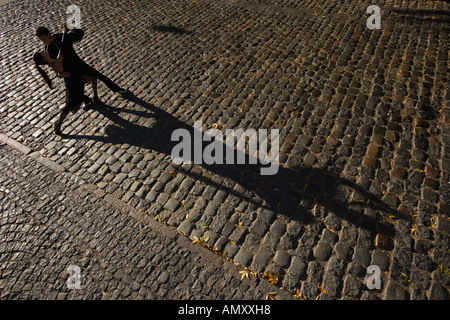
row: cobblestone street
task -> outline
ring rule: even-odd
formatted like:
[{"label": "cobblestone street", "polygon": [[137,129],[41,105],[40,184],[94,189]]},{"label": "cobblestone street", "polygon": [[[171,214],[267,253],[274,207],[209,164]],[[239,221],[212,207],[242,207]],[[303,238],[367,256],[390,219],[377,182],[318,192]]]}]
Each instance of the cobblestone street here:
[{"label": "cobblestone street", "polygon": [[[65,174],[55,175],[54,171],[13,149],[4,145],[0,145],[1,162],[2,210],[1,236],[2,298],[11,299],[204,299],[264,299],[267,292],[280,292],[279,288],[255,279],[240,281],[239,268],[204,248],[193,244],[183,236],[146,216],[142,217],[138,211],[105,199],[101,195],[80,186]],[[81,278],[80,288],[71,290],[66,284],[69,277],[68,269],[70,265],[79,266]],[[290,298],[282,290],[279,297]]]},{"label": "cobblestone street", "polygon": [[[450,279],[450,176],[449,1],[443,1],[267,0],[77,1],[22,0],[1,5],[0,162],[0,299],[295,299],[352,299],[449,300]],[[48,90],[33,64],[32,55],[44,47],[35,34],[36,27],[43,25],[55,33],[60,32],[70,3],[80,6],[84,39],[74,46],[80,57],[132,93],[122,96],[111,93],[103,83],[98,83],[101,103],[68,117],[58,137],[52,128],[65,101],[64,82],[54,76],[55,89]],[[202,121],[204,129],[279,129],[280,167],[276,175],[261,175],[259,165],[203,164],[174,164],[170,154],[177,142],[171,141],[171,134],[179,127],[195,133],[194,121]],[[67,267],[71,264],[81,267],[82,290],[67,290]],[[368,5],[381,7],[381,30],[370,30],[366,25]],[[373,264],[381,269],[381,290],[367,288],[367,268]]]}]

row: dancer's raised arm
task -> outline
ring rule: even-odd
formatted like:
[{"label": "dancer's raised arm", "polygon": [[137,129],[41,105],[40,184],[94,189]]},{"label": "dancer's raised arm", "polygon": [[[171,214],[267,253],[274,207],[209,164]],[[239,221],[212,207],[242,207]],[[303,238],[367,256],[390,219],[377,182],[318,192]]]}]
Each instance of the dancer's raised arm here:
[{"label": "dancer's raised arm", "polygon": [[81,29],[70,29],[68,28],[66,22],[64,25],[65,34],[64,37],[64,42],[70,45],[72,45],[77,42],[79,42],[83,39],[84,35],[84,31]]}]

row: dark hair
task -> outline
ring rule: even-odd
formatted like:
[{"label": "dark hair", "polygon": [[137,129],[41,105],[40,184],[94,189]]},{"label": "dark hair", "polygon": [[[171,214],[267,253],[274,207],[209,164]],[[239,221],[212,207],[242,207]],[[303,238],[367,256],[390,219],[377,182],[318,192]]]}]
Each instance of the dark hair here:
[{"label": "dark hair", "polygon": [[51,45],[47,46],[47,51],[52,59],[57,59],[60,52],[60,48],[54,41]]},{"label": "dark hair", "polygon": [[43,55],[38,52],[37,52],[33,55],[33,59],[35,63],[35,65],[38,71],[43,78],[47,85],[51,90],[52,86],[52,82],[50,78],[47,74],[40,66],[40,65],[44,65],[48,63],[44,60],[44,59]]},{"label": "dark hair", "polygon": [[41,26],[36,29],[36,34],[38,37],[42,35],[46,35],[50,34],[50,32],[48,28]]},{"label": "dark hair", "polygon": [[44,58],[44,57],[41,53],[37,52],[33,55],[33,59],[36,65],[46,65],[47,63]]}]

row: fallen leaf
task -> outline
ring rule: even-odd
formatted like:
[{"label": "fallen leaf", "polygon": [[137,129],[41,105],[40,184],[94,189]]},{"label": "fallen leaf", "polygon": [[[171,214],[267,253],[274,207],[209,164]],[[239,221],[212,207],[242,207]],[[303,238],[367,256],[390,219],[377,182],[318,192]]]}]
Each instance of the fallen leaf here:
[{"label": "fallen leaf", "polygon": [[333,229],[330,227],[326,225],[326,228],[332,232],[336,234],[338,233]]},{"label": "fallen leaf", "polygon": [[300,290],[301,289],[297,289],[296,294],[294,294],[295,297],[301,300],[308,300],[307,298],[301,295]]},{"label": "fallen leaf", "polygon": [[268,292],[266,296],[266,300],[272,300],[276,299],[273,297],[278,293],[276,292]]},{"label": "fallen leaf", "polygon": [[250,272],[245,270],[240,271],[239,272],[241,275],[241,280],[246,279],[244,278],[250,279]]},{"label": "fallen leaf", "polygon": [[276,285],[278,282],[278,275],[275,273],[271,271],[269,271],[265,277],[266,280],[270,283],[274,285]]}]

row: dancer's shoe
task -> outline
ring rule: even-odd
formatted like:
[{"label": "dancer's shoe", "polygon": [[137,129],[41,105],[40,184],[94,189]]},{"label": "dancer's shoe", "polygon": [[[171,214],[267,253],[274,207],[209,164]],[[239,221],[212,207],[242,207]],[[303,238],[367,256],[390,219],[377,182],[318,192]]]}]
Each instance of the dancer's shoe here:
[{"label": "dancer's shoe", "polygon": [[61,124],[57,123],[55,123],[54,128],[55,134],[58,135],[62,135],[61,128]]}]

